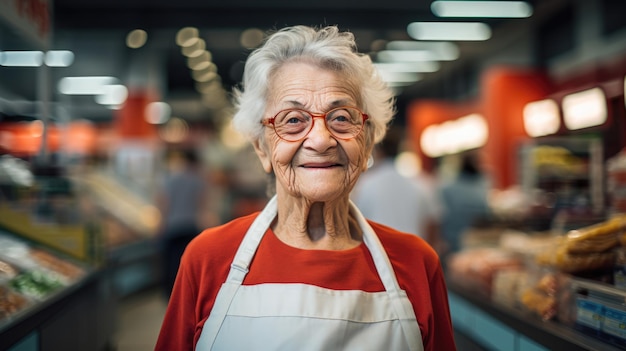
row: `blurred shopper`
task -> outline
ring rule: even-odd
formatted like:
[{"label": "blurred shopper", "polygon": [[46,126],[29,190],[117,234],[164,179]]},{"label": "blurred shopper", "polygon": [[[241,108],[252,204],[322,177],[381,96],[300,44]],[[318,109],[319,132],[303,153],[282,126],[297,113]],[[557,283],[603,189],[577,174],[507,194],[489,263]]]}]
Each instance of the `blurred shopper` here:
[{"label": "blurred shopper", "polygon": [[176,276],[182,254],[188,243],[200,233],[202,220],[206,203],[206,180],[203,176],[199,164],[199,160],[195,150],[189,149],[171,150],[167,152],[166,157],[168,171],[158,194],[157,204],[161,212],[162,220],[160,228],[159,239],[163,268],[162,282],[164,295],[169,299]]},{"label": "blurred shopper", "polygon": [[404,138],[402,130],[398,127],[391,127],[387,132],[384,140],[374,148],[373,159],[373,164],[359,179],[352,194],[352,199],[366,218],[408,233],[419,235],[430,243],[434,242],[439,213],[439,206],[433,193],[419,177],[410,178],[399,173],[395,164],[395,160],[401,149],[402,142]]},{"label": "blurred shopper", "polygon": [[262,211],[241,217],[219,227],[208,229],[190,243],[184,255],[156,347],[156,351],[207,350],[455,350],[444,275],[435,251],[421,238],[366,220],[348,198],[366,164],[374,145],[382,139],[394,111],[392,92],[377,74],[369,56],[357,53],[354,36],[333,26],[316,29],[304,25],[278,30],[246,60],[242,90],[236,90],[236,112],[233,123],[251,142],[264,170],[273,177],[271,183],[276,193]]},{"label": "blurred shopper", "polygon": [[477,154],[472,152],[468,152],[461,155],[460,165],[458,173],[451,181],[443,183],[440,189],[440,197],[443,210],[441,224],[441,236],[444,241],[445,251],[447,255],[457,252],[461,249],[461,245],[462,235],[478,221],[490,217],[490,211],[488,200],[489,183],[478,165]]}]

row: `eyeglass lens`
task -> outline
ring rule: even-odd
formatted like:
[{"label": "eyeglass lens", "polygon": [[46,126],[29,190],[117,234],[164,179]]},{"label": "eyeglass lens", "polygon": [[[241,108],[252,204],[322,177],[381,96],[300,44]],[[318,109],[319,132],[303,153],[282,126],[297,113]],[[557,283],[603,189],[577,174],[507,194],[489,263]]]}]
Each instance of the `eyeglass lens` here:
[{"label": "eyeglass lens", "polygon": [[314,117],[324,117],[326,126],[332,135],[338,138],[345,139],[349,139],[354,137],[359,134],[363,126],[363,117],[361,112],[357,108],[343,107],[329,111],[324,115],[314,115],[306,111],[297,109],[293,109],[281,111],[274,119],[274,127],[277,134],[283,139],[295,141],[304,138],[312,128]]}]

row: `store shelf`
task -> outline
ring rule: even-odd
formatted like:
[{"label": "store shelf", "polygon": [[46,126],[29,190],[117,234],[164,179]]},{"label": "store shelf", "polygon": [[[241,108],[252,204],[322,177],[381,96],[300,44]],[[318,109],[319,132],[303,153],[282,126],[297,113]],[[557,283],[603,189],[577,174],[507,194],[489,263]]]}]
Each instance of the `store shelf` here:
[{"label": "store shelf", "polygon": [[452,282],[448,282],[449,297],[454,326],[460,332],[473,339],[479,344],[490,350],[532,351],[551,350],[588,351],[616,351],[621,349],[579,332],[574,329],[555,321],[543,321],[536,316],[513,308],[497,305],[493,303],[483,295],[470,291]]}]

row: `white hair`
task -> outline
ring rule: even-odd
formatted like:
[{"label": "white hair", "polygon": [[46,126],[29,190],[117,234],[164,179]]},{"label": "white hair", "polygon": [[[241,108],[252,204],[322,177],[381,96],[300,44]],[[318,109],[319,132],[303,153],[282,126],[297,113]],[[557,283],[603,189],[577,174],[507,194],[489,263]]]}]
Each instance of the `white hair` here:
[{"label": "white hair", "polygon": [[281,29],[270,35],[262,46],[251,53],[246,61],[241,88],[234,88],[234,102],[236,110],[232,126],[251,140],[256,140],[262,136],[264,126],[260,123],[265,111],[270,88],[269,84],[271,77],[283,64],[296,60],[305,60],[325,69],[329,69],[342,74],[354,89],[354,94],[359,108],[369,115],[369,128],[365,129],[369,140],[376,143],[382,140],[395,111],[395,101],[393,93],[382,79],[373,65],[369,56],[357,52],[354,36],[351,32],[340,32],[336,26],[329,26],[319,29],[306,26],[294,26]]}]

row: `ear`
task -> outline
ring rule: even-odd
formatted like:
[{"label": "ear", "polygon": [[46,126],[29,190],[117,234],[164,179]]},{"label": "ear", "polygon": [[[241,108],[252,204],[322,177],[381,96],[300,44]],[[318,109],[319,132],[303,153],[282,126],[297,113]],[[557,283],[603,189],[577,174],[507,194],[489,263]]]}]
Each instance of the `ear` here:
[{"label": "ear", "polygon": [[272,169],[271,158],[268,152],[265,144],[261,142],[261,138],[258,138],[252,142],[255,151],[261,162],[263,168],[266,173],[271,173]]}]

